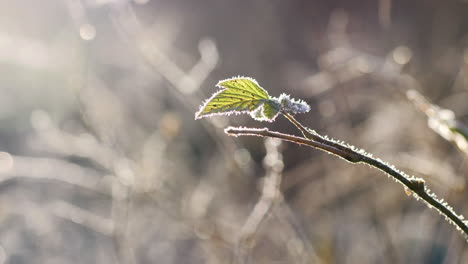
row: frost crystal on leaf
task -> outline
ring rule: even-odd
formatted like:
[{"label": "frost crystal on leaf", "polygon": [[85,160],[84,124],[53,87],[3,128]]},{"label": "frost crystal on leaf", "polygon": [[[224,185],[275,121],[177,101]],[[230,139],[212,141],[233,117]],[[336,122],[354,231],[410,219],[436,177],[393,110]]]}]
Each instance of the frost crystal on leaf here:
[{"label": "frost crystal on leaf", "polygon": [[273,98],[273,99],[266,102],[261,106],[254,111],[253,110],[250,114],[252,118],[258,121],[265,121],[272,122],[278,115],[281,109],[281,105],[277,100]]},{"label": "frost crystal on leaf", "polygon": [[220,81],[216,86],[222,89],[216,93],[210,98],[204,102],[195,116],[196,119],[214,115],[225,115],[245,113],[250,113],[251,117],[259,121],[267,121],[271,122],[277,117],[281,110],[282,106],[278,99],[270,96],[254,79],[247,77],[236,77]]},{"label": "frost crystal on leaf", "polygon": [[305,101],[301,100],[296,100],[292,98],[291,99],[289,95],[282,93],[278,99],[281,104],[282,110],[283,111],[290,114],[298,114],[305,113],[309,111],[310,111],[310,107]]},{"label": "frost crystal on leaf", "polygon": [[216,86],[222,89],[211,96],[212,97],[205,101],[195,116],[196,119],[216,115],[225,115],[246,113],[250,113],[251,117],[258,121],[274,121],[280,112],[295,114],[305,113],[310,110],[310,106],[302,100],[296,100],[289,97],[289,95],[283,94],[278,98],[272,97],[252,78],[240,76],[220,81]]},{"label": "frost crystal on leaf", "polygon": [[216,86],[222,89],[216,93],[210,98],[204,102],[200,109],[196,114],[196,119],[208,116],[217,115],[229,115],[233,113],[237,114],[244,113],[250,113],[261,107],[262,105],[271,101],[270,97],[268,94],[254,79],[246,77],[236,77],[220,81]]}]

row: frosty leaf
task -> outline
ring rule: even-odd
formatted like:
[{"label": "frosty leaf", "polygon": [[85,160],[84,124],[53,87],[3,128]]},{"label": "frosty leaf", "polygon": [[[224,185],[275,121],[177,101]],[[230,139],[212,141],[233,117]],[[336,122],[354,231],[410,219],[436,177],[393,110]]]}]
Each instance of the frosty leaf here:
[{"label": "frosty leaf", "polygon": [[250,113],[250,116],[254,119],[258,121],[263,121],[265,118],[263,114],[263,106],[260,107]]},{"label": "frosty leaf", "polygon": [[259,98],[268,99],[270,98],[266,90],[263,89],[254,79],[247,77],[235,77],[233,78],[232,78],[220,81],[217,85],[219,87],[236,90],[243,94],[248,94],[249,92],[258,96]]},{"label": "frosty leaf", "polygon": [[267,102],[266,102],[261,106],[250,114],[252,118],[253,118],[258,121],[268,121],[270,122],[274,120],[278,115],[281,109],[281,104],[275,100],[272,99]]},{"label": "frosty leaf", "polygon": [[216,93],[204,103],[194,117],[197,119],[207,116],[218,115],[229,115],[233,113],[250,113],[251,117],[259,121],[273,121],[281,112],[289,114],[300,114],[310,111],[310,107],[305,101],[292,99],[289,95],[283,94],[279,98],[272,97],[253,79],[246,77],[237,77],[220,81],[216,86],[222,89]]},{"label": "frosty leaf", "polygon": [[[246,77],[238,77],[221,81],[216,85],[223,90],[216,93],[202,105],[200,109],[196,114],[196,119],[198,119],[206,116],[217,115],[228,115],[232,113],[251,113],[265,104],[269,117],[276,117],[277,113],[274,113],[273,109],[275,104],[266,91],[253,79]],[[259,117],[264,114],[263,111]]]}]

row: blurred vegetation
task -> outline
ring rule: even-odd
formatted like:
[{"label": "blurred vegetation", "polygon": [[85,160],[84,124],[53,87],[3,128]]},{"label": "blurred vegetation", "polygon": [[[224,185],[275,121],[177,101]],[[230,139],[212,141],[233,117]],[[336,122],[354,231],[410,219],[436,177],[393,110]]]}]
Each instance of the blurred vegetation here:
[{"label": "blurred vegetation", "polygon": [[[353,166],[329,155],[286,143],[264,142],[258,138],[231,138],[222,133],[227,125],[264,126],[246,116],[219,117],[194,122],[194,115],[202,101],[214,92],[216,81],[238,75],[253,76],[275,97],[284,92],[305,100],[312,106],[309,114],[298,117],[304,125],[367,150],[415,176],[424,178],[428,186],[464,215],[468,215],[466,180],[468,168],[466,142],[449,131],[465,131],[468,115],[468,1],[325,1],[129,0],[0,1],[0,263],[229,263],[237,258],[236,244],[249,216],[264,197],[263,184],[272,172],[282,177],[273,179],[280,185],[281,198],[256,230],[255,237],[247,242],[251,263],[468,263],[467,243],[455,229],[424,205],[407,196],[400,186],[365,166]],[[451,122],[427,112],[406,93],[416,90],[433,109],[453,110]],[[280,117],[270,128],[296,134],[294,128]]]}]

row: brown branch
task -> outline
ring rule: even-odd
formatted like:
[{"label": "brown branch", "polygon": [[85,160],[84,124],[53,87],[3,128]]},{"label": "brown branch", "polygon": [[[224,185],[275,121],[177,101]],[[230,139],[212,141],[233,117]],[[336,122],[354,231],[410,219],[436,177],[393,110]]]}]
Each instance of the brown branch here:
[{"label": "brown branch", "polygon": [[[411,190],[416,199],[421,198],[427,203],[429,207],[433,207],[451,223],[455,225],[460,231],[465,234],[465,238],[468,242],[468,227],[462,216],[455,213],[451,207],[441,200],[438,200],[436,196],[427,188],[423,179],[411,177],[403,172],[364,152],[355,150],[354,147],[342,145],[333,140],[329,140],[317,134],[312,137],[313,139],[308,139],[268,130],[267,128],[260,129],[228,127],[225,131],[228,135],[235,136],[252,136],[278,138],[287,141],[319,149],[338,156],[353,163],[365,163],[386,173],[391,176],[403,185],[406,190]],[[296,121],[302,132],[311,134],[306,128]],[[313,140],[318,136],[320,141]]]},{"label": "brown branch", "polygon": [[281,113],[302,132],[303,136],[306,138],[337,149],[342,153],[344,153],[343,156],[339,155],[350,162],[355,163],[360,161],[359,157],[353,153],[348,151],[348,148],[339,143],[329,139],[324,138],[313,130],[307,128],[297,121],[293,116],[286,112],[282,111]]}]

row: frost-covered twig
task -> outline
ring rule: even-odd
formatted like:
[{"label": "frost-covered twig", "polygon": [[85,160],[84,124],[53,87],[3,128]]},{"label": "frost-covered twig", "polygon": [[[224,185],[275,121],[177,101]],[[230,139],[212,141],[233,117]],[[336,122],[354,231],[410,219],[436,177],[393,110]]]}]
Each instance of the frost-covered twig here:
[{"label": "frost-covered twig", "polygon": [[394,167],[384,162],[377,158],[375,158],[361,150],[358,150],[351,146],[339,143],[333,140],[327,139],[315,133],[315,137],[320,137],[320,142],[314,139],[304,138],[268,130],[267,128],[260,129],[228,127],[225,131],[228,135],[237,136],[253,136],[277,138],[299,144],[304,145],[322,150],[338,156],[348,161],[355,163],[364,163],[369,165],[384,172],[402,184],[409,190],[411,190],[416,198],[420,198],[427,203],[429,207],[433,207],[449,221],[465,234],[465,238],[468,238],[468,228],[467,223],[462,216],[455,213],[453,209],[442,200],[437,199],[436,195],[427,188],[423,179],[412,177],[398,170]]}]

